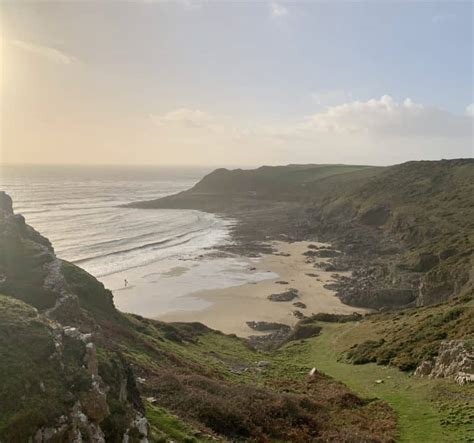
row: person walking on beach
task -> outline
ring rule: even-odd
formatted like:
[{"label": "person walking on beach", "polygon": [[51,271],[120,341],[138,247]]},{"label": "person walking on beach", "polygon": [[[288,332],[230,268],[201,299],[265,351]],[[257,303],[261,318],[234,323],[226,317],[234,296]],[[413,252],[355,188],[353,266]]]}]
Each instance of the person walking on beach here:
[{"label": "person walking on beach", "polygon": [[127,287],[128,285],[128,281],[125,277],[124,282],[124,287]]}]

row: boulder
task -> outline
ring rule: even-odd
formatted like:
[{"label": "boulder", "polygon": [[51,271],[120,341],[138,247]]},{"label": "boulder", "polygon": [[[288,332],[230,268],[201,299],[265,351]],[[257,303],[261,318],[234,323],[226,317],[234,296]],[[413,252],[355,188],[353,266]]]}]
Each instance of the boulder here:
[{"label": "boulder", "polygon": [[423,361],[415,371],[415,375],[423,377],[426,376],[430,378],[452,378],[459,384],[466,384],[474,381],[474,353],[472,347],[467,340],[446,340],[441,343],[437,357],[432,361]]},{"label": "boulder", "polygon": [[286,291],[281,293],[278,293],[272,294],[267,298],[270,300],[276,302],[286,302],[291,301],[296,298],[298,297],[298,290],[293,288],[291,288]]}]

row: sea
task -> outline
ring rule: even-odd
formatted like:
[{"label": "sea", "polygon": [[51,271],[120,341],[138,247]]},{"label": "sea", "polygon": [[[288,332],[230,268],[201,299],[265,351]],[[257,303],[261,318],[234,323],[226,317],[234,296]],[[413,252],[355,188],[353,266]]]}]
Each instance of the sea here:
[{"label": "sea", "polygon": [[152,317],[182,309],[189,310],[205,309],[207,303],[192,295],[201,290],[237,285],[272,277],[247,273],[248,261],[238,258],[206,259],[212,249],[231,241],[230,229],[234,221],[211,214],[193,210],[139,209],[122,207],[127,203],[164,197],[190,188],[213,168],[186,168],[135,166],[52,166],[2,165],[0,169],[0,190],[6,191],[13,199],[15,212],[23,215],[28,223],[50,240],[58,256],[79,266],[95,276],[114,292],[116,303],[123,310]]}]

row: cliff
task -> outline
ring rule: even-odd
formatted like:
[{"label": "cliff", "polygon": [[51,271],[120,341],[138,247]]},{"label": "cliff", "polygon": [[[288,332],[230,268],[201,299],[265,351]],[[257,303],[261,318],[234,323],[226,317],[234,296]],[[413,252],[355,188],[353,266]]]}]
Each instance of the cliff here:
[{"label": "cliff", "polygon": [[72,264],[58,259],[49,241],[27,225],[22,217],[13,213],[10,197],[0,192],[0,413],[0,442],[45,442],[88,441],[92,442],[203,441],[350,441],[355,434],[360,441],[392,442],[395,434],[395,415],[383,401],[360,399],[343,385],[316,371],[309,377],[309,364],[279,369],[281,362],[270,355],[251,350],[243,340],[213,331],[200,324],[167,324],[120,312],[114,307],[112,294],[92,276]]}]

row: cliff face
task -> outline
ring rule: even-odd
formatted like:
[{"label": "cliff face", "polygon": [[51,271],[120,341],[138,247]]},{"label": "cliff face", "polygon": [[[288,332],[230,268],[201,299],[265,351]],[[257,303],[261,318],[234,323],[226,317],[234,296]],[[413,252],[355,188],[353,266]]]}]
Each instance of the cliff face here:
[{"label": "cliff face", "polygon": [[[110,405],[114,400],[109,383],[124,380],[129,367],[126,362],[117,360],[116,380],[106,380],[100,375],[95,336],[100,326],[95,318],[99,315],[118,315],[113,306],[111,293],[86,273],[80,285],[95,299],[84,297],[75,285],[73,276],[84,272],[57,258],[49,241],[28,225],[22,216],[13,214],[11,198],[2,192],[0,196],[0,345],[1,352],[0,375],[3,384],[0,392],[1,414],[0,440],[9,441],[84,441],[104,442],[111,434],[103,430],[111,416]],[[129,396],[122,399],[122,409],[127,412],[121,418],[120,435],[125,436],[135,428],[134,419],[143,418],[144,408],[134,385],[128,385]],[[139,437],[146,442],[146,432]],[[134,397],[139,401],[135,404],[129,400]],[[66,266],[71,268],[67,273],[62,273]]]},{"label": "cliff face", "polygon": [[200,324],[168,324],[121,313],[115,309],[111,293],[92,276],[72,264],[58,259],[48,240],[26,224],[23,218],[13,213],[11,199],[0,192],[0,442],[75,442],[220,441],[346,441],[354,433],[366,441],[390,442],[395,434],[395,420],[392,410],[381,401],[362,401],[343,385],[315,371],[309,384],[304,366],[290,374],[280,371],[266,372],[273,362],[259,363],[273,357],[249,349],[245,341],[211,330]]},{"label": "cliff face", "polygon": [[451,160],[436,162],[412,162],[388,168],[351,192],[338,197],[315,209],[313,223],[321,227],[323,234],[335,241],[340,247],[366,259],[378,275],[374,285],[369,284],[368,291],[391,290],[413,290],[413,301],[418,305],[427,305],[446,301],[472,289],[473,281],[471,273],[474,263],[474,160]]}]

